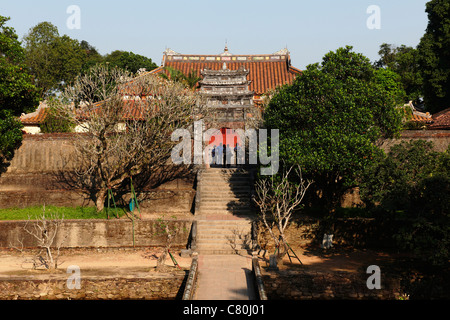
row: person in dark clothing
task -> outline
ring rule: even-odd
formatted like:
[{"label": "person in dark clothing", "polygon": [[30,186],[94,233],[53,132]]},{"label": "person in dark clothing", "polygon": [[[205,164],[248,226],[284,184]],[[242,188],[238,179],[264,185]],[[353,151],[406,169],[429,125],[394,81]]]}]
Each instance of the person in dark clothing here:
[{"label": "person in dark clothing", "polygon": [[231,165],[231,162],[232,152],[231,148],[228,143],[226,146],[225,158],[226,156],[226,167],[228,167],[228,169]]},{"label": "person in dark clothing", "polygon": [[210,165],[216,164],[216,145],[213,145],[213,147],[211,151],[211,156]]},{"label": "person in dark clothing", "polygon": [[220,145],[217,147],[216,152],[216,164],[219,165],[223,165],[223,149],[224,147],[221,142]]}]

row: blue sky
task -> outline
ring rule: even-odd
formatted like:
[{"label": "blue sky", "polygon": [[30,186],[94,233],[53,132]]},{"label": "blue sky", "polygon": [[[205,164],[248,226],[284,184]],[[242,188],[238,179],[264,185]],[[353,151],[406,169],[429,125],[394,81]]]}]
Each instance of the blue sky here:
[{"label": "blue sky", "polygon": [[[313,0],[278,0],[274,1],[258,0],[173,0],[157,1],[129,0],[125,1],[83,0],[0,0],[0,15],[12,17],[8,24],[14,28],[21,39],[30,28],[43,21],[48,21],[57,26],[60,33],[79,40],[86,40],[103,54],[116,50],[130,51],[149,57],[159,65],[161,61],[163,51],[168,47],[178,52],[188,54],[217,54],[222,52],[226,41],[230,52],[236,54],[266,54],[275,52],[287,46],[290,52],[293,66],[303,69],[310,63],[320,62],[325,53],[346,45],[353,45],[354,51],[362,53],[373,61],[378,59],[378,51],[381,43],[403,44],[416,47],[424,33],[428,20],[425,11],[426,0]],[[71,15],[65,12],[70,5],[77,5],[80,9],[80,29],[68,29],[66,22]],[[380,29],[369,29],[365,22],[372,16],[365,11],[371,4],[380,8]]]}]

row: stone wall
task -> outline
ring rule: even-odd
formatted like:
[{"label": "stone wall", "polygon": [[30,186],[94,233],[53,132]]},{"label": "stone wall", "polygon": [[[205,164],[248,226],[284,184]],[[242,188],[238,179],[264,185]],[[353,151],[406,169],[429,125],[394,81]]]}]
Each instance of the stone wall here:
[{"label": "stone wall", "polygon": [[406,130],[401,133],[401,139],[388,139],[384,141],[381,147],[386,152],[394,145],[400,143],[401,141],[424,140],[433,142],[436,151],[440,152],[444,152],[448,147],[450,143],[450,130]]},{"label": "stone wall", "polygon": [[135,300],[139,299],[148,300],[169,300],[180,299],[183,291],[186,278],[185,272],[181,271],[173,274],[146,275],[141,277],[135,276],[105,278],[99,277],[81,277],[80,289],[69,289],[67,285],[67,278],[54,276],[45,280],[38,280],[37,277],[20,277],[0,280],[0,300],[111,300],[126,300],[131,299]]},{"label": "stone wall", "polygon": [[[332,222],[310,218],[296,218],[285,231],[287,241],[291,247],[299,247],[314,246],[319,247],[325,233],[333,233],[333,245],[342,247],[388,249],[396,248],[394,240],[392,236],[402,226],[410,222],[402,220],[388,221],[380,219],[364,218],[358,218],[336,219]],[[264,249],[272,253],[275,251],[274,241],[261,223],[258,227],[258,244]],[[274,234],[278,235],[276,228],[273,228]]]},{"label": "stone wall", "polygon": [[[61,247],[69,248],[84,247],[112,247],[133,246],[133,225],[131,221],[127,220],[92,220],[68,220],[64,221],[57,235],[54,243],[57,244],[63,243]],[[23,229],[27,221],[0,221],[0,248],[23,247],[27,248],[36,246],[36,240]],[[165,237],[162,233],[157,220],[135,220],[134,225],[134,246],[161,246],[165,244]],[[176,229],[180,231],[173,240],[173,246],[178,247],[185,248],[188,242],[192,222],[188,220],[168,220],[170,230]],[[33,230],[34,221],[28,221],[27,230]]]},{"label": "stone wall", "polygon": [[[450,130],[406,130],[401,133],[401,137],[398,139],[387,139],[382,143],[381,148],[387,153],[393,145],[399,144],[402,141],[407,141],[422,140],[429,141],[433,142],[435,151],[442,152],[446,151],[450,143]],[[358,188],[354,188],[345,194],[341,202],[341,207],[353,207],[358,206],[363,204],[360,198]]]},{"label": "stone wall", "polygon": [[377,299],[397,299],[403,292],[398,278],[392,278],[382,277],[381,282],[381,289],[368,289],[366,284],[369,274],[362,273],[336,272],[325,272],[291,271],[281,270],[277,272],[270,271],[263,271],[263,280],[266,293],[269,300],[324,300],[337,299],[341,300],[358,299],[362,300]]},{"label": "stone wall", "polygon": [[[93,206],[94,202],[89,194],[78,188],[72,183],[70,176],[76,164],[72,142],[73,134],[41,134],[37,135],[25,135],[21,146],[17,151],[6,172],[0,176],[0,208],[36,206],[45,204],[59,206]],[[194,182],[195,177],[189,176],[182,179],[175,179],[164,183],[155,188],[144,188],[135,190],[139,193],[140,207],[147,213],[190,213],[195,195]],[[129,193],[121,195],[123,204],[130,198]]]}]

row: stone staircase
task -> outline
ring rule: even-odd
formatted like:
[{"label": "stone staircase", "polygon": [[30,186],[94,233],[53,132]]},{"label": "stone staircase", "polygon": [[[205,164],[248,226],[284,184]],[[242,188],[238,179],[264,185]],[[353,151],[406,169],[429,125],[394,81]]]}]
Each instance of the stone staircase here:
[{"label": "stone staircase", "polygon": [[196,251],[203,254],[244,254],[252,248],[251,227],[253,210],[251,204],[251,191],[252,189],[250,175],[248,171],[243,169],[230,168],[226,169],[218,168],[209,168],[202,172],[200,181],[198,182],[197,191],[199,194],[200,200],[196,207],[197,234],[196,241]]}]

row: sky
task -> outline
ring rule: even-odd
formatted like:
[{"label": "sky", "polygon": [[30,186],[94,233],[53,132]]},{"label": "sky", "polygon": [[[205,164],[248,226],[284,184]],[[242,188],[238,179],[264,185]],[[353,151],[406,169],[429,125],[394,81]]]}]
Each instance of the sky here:
[{"label": "sky", "polygon": [[[270,54],[287,47],[290,53],[292,65],[302,70],[312,63],[320,62],[326,53],[347,45],[353,46],[355,52],[362,53],[372,61],[379,59],[378,51],[381,44],[386,43],[397,45],[417,46],[425,31],[428,20],[425,11],[426,0],[258,0],[167,0],[163,1],[145,0],[0,0],[0,15],[12,18],[6,25],[13,27],[20,39],[34,26],[46,20],[57,26],[60,35],[65,34],[75,39],[88,41],[103,55],[116,50],[130,51],[150,58],[159,66],[166,47],[183,54],[218,54],[224,51],[225,43],[232,54]],[[77,10],[73,11],[71,6],[76,6]]]}]

